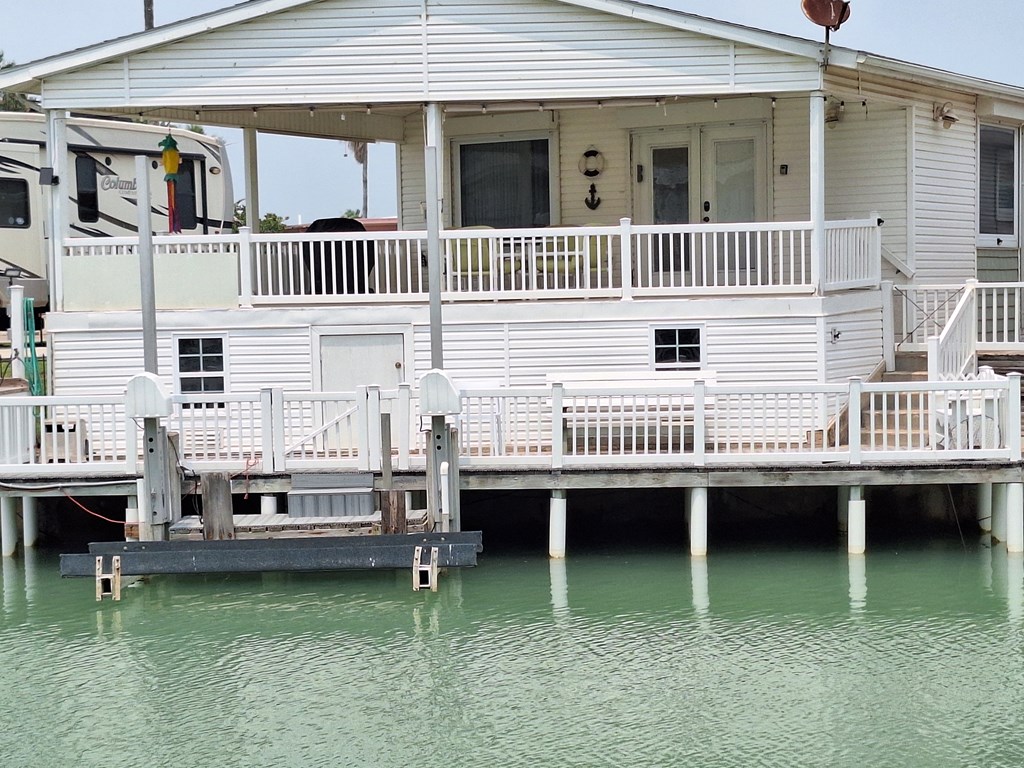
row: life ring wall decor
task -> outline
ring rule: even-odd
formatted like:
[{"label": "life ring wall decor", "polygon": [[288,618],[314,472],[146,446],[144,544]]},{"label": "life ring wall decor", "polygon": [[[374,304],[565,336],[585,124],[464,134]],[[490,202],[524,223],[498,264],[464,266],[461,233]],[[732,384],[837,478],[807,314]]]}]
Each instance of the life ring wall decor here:
[{"label": "life ring wall decor", "polygon": [[600,175],[604,168],[604,158],[601,152],[591,145],[582,155],[578,164],[578,168],[583,175],[589,178],[594,178]]},{"label": "life ring wall decor", "polygon": [[[600,175],[604,168],[604,158],[601,152],[591,145],[582,155],[577,166],[582,174],[589,179],[595,178]],[[591,183],[589,189],[589,196],[584,202],[589,210],[596,210],[602,201],[597,195],[596,185]]]}]

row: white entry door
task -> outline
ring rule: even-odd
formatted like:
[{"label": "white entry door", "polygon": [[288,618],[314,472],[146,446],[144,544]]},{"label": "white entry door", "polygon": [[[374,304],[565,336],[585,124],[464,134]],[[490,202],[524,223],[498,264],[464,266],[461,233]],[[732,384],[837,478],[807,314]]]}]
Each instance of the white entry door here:
[{"label": "white entry door", "polygon": [[339,334],[320,336],[320,390],[330,392],[352,392],[360,385],[376,385],[385,390],[394,389],[405,380],[404,339],[403,334]]},{"label": "white entry door", "polygon": [[[639,134],[635,137],[637,222],[643,224],[707,224],[763,221],[766,217],[767,202],[766,129],[764,124],[709,125]],[[716,235],[713,250],[706,238],[666,234],[641,241],[638,255],[642,284],[650,286],[692,284],[705,280],[715,284],[721,279],[729,285],[745,254],[736,250],[741,238]],[[705,263],[710,252],[729,254],[718,264]]]},{"label": "white entry door", "polygon": [[[405,379],[405,342],[403,334],[342,334],[320,335],[320,390],[326,392],[354,392],[358,386],[377,385],[383,390],[395,390]],[[317,427],[330,427],[325,433],[326,444],[331,448],[343,450],[355,446],[356,431],[343,422],[330,426],[344,414],[345,409],[334,410],[325,403],[322,414],[318,414]],[[391,420],[391,446],[398,446],[398,419],[394,416]],[[388,403],[382,403],[382,410],[388,413]]]}]

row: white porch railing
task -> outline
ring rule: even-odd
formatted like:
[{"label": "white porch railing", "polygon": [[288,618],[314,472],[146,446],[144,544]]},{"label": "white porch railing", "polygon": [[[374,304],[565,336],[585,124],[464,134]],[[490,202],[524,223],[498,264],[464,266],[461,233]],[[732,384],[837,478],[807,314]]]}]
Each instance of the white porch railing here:
[{"label": "white porch railing", "polygon": [[977,295],[974,283],[969,283],[961,296],[941,333],[937,336],[930,337],[928,341],[928,376],[930,381],[953,381],[975,372],[977,367]]},{"label": "white porch railing", "polygon": [[[555,227],[532,229],[468,228],[442,231],[442,297],[446,301],[541,299],[546,298],[620,298],[722,294],[806,293],[878,286],[881,258],[879,227],[875,219],[827,222],[825,253],[811,253],[810,222],[638,226],[623,218],[617,226]],[[390,232],[254,234],[244,227],[238,234],[210,236],[179,235],[154,237],[154,253],[159,268],[162,262],[179,284],[212,279],[202,271],[205,255],[217,261],[216,280],[237,280],[237,305],[244,307],[259,305],[427,302],[429,289],[425,232]],[[123,279],[125,290],[138,284],[128,272],[136,267],[136,238],[69,238],[64,241],[64,259],[107,256],[121,259],[109,279]],[[221,290],[205,293],[206,307],[226,298]],[[69,306],[87,309],[90,297],[77,293]],[[821,259],[822,286],[814,285],[815,259]],[[187,294],[174,293],[175,306],[187,300]],[[64,297],[64,286],[57,286],[59,296]],[[182,257],[181,265],[167,259]]]},{"label": "white porch railing", "polygon": [[[611,466],[671,466],[842,464],[901,462],[941,463],[971,459],[1021,461],[1020,375],[986,380],[909,383],[868,383],[755,386],[706,385],[699,381],[690,386],[561,386],[464,390],[459,419],[460,461],[464,466],[557,469]],[[381,470],[382,460],[381,413],[391,413],[392,462],[400,469],[424,469],[426,437],[420,432],[417,397],[408,384],[390,392],[367,386],[354,393],[290,393],[268,389],[256,395],[215,395],[177,398],[167,427],[179,433],[178,462],[194,471],[209,469],[272,474],[305,470]],[[0,398],[0,477],[30,478],[63,475],[138,475],[138,425],[124,417],[123,397],[18,397]]]}]

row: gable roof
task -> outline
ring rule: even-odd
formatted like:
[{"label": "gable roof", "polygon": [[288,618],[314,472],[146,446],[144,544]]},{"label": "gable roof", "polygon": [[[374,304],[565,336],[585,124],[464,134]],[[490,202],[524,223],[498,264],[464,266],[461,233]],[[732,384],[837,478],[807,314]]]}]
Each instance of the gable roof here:
[{"label": "gable roof", "polygon": [[[246,0],[235,5],[143,31],[44,58],[0,71],[0,90],[38,90],[40,82],[49,77],[172,43],[194,36],[218,30],[268,15],[318,3],[323,0]],[[820,43],[629,0],[551,0],[556,2],[657,24],[681,30],[816,60],[820,55]]]},{"label": "gable roof", "polygon": [[[0,90],[39,92],[43,80],[229,27],[266,16],[320,3],[324,0],[244,0],[234,5],[144,31],[47,57],[0,71]],[[557,3],[579,7],[723,40],[816,61],[821,60],[823,46],[819,42],[714,19],[633,0],[549,0]],[[843,47],[830,46],[829,62],[842,68],[867,70],[908,81],[954,88],[982,95],[1001,96],[1024,100],[1024,88],[929,67]]]}]

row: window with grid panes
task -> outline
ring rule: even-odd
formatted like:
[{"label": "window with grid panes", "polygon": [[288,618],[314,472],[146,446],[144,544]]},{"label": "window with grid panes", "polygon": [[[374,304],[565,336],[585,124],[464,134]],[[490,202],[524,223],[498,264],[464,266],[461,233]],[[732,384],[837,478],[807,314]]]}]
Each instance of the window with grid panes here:
[{"label": "window with grid panes", "polygon": [[177,359],[179,387],[182,394],[225,393],[225,366],[224,339],[220,337],[202,337],[200,338],[178,338],[177,343]]},{"label": "window with grid panes", "polygon": [[692,327],[680,327],[676,328],[655,328],[653,332],[653,346],[654,370],[697,369],[701,367],[701,329]]}]

